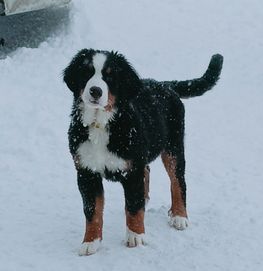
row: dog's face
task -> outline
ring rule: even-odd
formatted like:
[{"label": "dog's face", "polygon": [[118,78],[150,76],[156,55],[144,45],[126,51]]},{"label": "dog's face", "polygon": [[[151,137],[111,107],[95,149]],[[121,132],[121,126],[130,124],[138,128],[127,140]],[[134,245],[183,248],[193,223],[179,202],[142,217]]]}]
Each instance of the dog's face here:
[{"label": "dog's face", "polygon": [[96,51],[92,49],[83,49],[74,57],[68,67],[64,71],[64,80],[69,88],[74,94],[75,99],[81,99],[86,106],[102,110],[110,111],[119,104],[123,102],[127,102],[138,94],[141,82],[138,76],[132,67],[122,55],[117,53],[105,51]]}]

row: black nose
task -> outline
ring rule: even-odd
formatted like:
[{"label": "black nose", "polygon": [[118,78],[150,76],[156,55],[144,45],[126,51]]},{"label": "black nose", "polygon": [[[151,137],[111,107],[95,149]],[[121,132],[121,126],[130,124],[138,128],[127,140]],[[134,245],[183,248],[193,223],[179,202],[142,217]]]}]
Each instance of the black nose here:
[{"label": "black nose", "polygon": [[99,87],[94,86],[90,88],[90,95],[95,99],[99,99],[102,95],[102,89]]}]

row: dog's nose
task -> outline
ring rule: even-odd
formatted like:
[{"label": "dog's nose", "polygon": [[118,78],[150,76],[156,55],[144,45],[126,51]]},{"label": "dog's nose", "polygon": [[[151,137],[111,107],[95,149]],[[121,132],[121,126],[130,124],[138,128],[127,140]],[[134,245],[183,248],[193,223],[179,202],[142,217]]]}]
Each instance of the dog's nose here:
[{"label": "dog's nose", "polygon": [[95,99],[99,99],[102,95],[102,89],[99,87],[94,86],[90,88],[90,95]]}]

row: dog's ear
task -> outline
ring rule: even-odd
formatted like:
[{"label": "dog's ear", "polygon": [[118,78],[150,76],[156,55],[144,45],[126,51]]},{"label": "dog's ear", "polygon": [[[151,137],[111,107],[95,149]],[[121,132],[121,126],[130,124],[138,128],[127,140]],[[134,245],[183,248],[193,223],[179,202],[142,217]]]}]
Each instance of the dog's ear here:
[{"label": "dog's ear", "polygon": [[139,90],[141,87],[141,81],[138,75],[134,69],[131,65],[122,54],[120,54],[117,52],[111,52],[110,54],[116,75],[118,86],[119,91],[118,92],[119,95],[122,99],[129,100],[133,98],[138,94]]},{"label": "dog's ear", "polygon": [[82,85],[81,86],[82,79],[81,77],[83,72],[83,68],[84,68],[87,61],[88,57],[94,53],[94,49],[83,49],[77,53],[73,58],[67,67],[64,69],[63,74],[63,79],[65,83],[66,83],[68,87],[74,94],[78,93],[81,89]]}]

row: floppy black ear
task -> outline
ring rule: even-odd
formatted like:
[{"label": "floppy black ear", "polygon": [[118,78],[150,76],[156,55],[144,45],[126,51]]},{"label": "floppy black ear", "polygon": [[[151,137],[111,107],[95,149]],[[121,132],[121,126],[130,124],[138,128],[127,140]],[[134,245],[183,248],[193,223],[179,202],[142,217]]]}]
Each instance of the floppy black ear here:
[{"label": "floppy black ear", "polygon": [[141,87],[141,81],[138,75],[134,69],[131,65],[122,54],[120,54],[117,52],[111,52],[111,56],[110,56],[113,60],[114,68],[116,72],[116,75],[119,86],[118,85],[119,91],[119,95],[122,99],[129,100],[135,97],[138,93]]},{"label": "floppy black ear", "polygon": [[90,49],[83,49],[77,53],[73,58],[67,67],[64,69],[63,74],[63,79],[64,81],[67,85],[70,90],[75,93],[79,92],[81,88],[81,77],[83,68],[83,64],[85,64],[85,59],[90,56],[89,55],[93,54],[94,50]]}]

